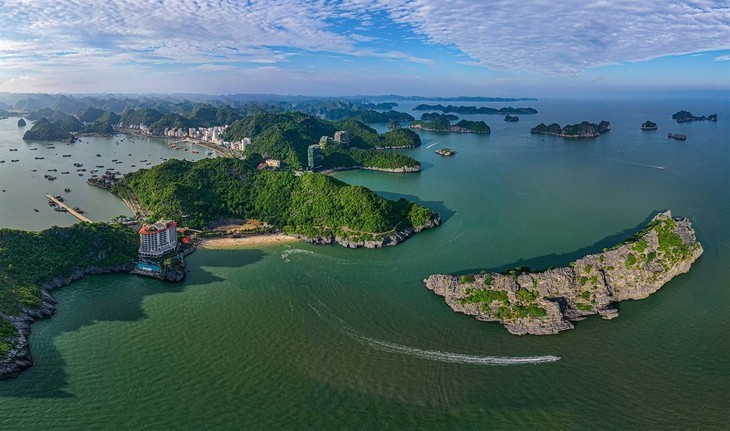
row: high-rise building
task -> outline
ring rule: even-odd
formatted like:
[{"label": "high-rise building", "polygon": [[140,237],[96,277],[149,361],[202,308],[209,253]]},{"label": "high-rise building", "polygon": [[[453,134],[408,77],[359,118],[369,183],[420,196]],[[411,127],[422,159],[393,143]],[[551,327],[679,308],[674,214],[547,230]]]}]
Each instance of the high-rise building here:
[{"label": "high-rise building", "polygon": [[308,168],[313,171],[321,168],[322,160],[322,155],[320,146],[315,144],[308,147]]},{"label": "high-rise building", "polygon": [[174,221],[161,220],[151,225],[145,225],[139,230],[140,240],[139,255],[143,257],[159,257],[166,253],[175,249],[177,245],[177,223]]}]

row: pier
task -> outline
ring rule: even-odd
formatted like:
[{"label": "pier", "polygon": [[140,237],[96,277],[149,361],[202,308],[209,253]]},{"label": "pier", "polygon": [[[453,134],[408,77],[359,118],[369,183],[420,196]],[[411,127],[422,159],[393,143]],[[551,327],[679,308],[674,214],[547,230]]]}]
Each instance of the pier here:
[{"label": "pier", "polygon": [[94,223],[92,220],[79,213],[71,208],[63,202],[59,200],[50,194],[46,194],[46,197],[50,200],[54,202],[59,206],[66,209],[68,213],[69,213],[77,218],[82,221],[90,223]]}]

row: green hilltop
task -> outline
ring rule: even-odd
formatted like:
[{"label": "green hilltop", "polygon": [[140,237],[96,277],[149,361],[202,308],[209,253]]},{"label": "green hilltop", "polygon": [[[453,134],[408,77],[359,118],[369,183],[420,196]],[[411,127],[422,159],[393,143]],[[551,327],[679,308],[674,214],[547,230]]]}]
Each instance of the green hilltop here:
[{"label": "green hilltop", "polygon": [[151,219],[161,217],[175,219],[192,228],[204,228],[213,221],[231,217],[257,219],[272,224],[288,234],[296,234],[311,238],[323,238],[331,241],[336,237],[349,241],[379,241],[396,231],[401,232],[413,228],[417,230],[438,224],[439,216],[431,210],[404,199],[395,202],[383,198],[366,188],[359,186],[352,186],[326,175],[308,172],[300,176],[288,171],[259,171],[251,165],[260,160],[241,160],[230,158],[214,158],[195,162],[170,160],[160,165],[128,174],[112,191],[123,198],[136,197],[143,208],[151,212]]},{"label": "green hilltop", "polygon": [[338,166],[326,160],[330,156],[336,154],[350,157],[363,161],[377,161],[377,165],[365,167],[388,168],[405,166],[416,167],[419,163],[410,157],[392,153],[383,153],[378,158],[360,151],[373,152],[378,149],[389,148],[410,148],[419,146],[421,142],[417,134],[409,130],[394,130],[381,134],[363,123],[352,119],[336,122],[327,121],[299,112],[286,112],[284,113],[263,113],[255,114],[234,122],[224,134],[223,138],[228,141],[237,141],[249,136],[253,143],[245,150],[249,154],[257,153],[264,156],[281,160],[285,166],[295,169],[303,169],[307,167],[307,148],[311,145],[318,144],[322,136],[333,137],[336,131],[347,131],[350,136],[348,147],[337,145],[324,153],[326,166]]}]

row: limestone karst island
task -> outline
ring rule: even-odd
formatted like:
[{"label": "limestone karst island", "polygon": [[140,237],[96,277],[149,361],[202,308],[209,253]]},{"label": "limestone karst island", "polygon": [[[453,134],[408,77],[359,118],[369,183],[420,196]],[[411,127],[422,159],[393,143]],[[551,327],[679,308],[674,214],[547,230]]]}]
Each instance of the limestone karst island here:
[{"label": "limestone karst island", "polygon": [[547,335],[574,328],[574,323],[596,313],[606,320],[618,317],[617,302],[632,299],[643,299],[656,291],[677,275],[688,272],[692,263],[704,252],[687,218],[672,218],[670,211],[656,215],[646,227],[629,240],[601,253],[589,255],[570,263],[568,267],[538,271],[520,268],[504,273],[483,273],[459,276],[438,274],[429,277],[424,281],[427,287],[445,300],[454,311],[474,316],[479,320],[500,322],[512,334],[523,335],[528,334]]}]

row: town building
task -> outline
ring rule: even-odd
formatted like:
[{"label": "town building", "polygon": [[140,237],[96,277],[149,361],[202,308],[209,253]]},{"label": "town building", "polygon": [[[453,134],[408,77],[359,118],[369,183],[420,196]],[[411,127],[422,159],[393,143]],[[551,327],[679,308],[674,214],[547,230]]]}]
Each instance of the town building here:
[{"label": "town building", "polygon": [[170,251],[175,250],[177,246],[177,223],[174,221],[161,220],[151,225],[145,225],[139,230],[140,238],[139,256],[144,257],[150,257],[154,258],[159,257]]}]

